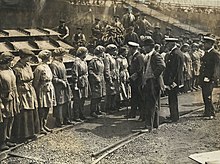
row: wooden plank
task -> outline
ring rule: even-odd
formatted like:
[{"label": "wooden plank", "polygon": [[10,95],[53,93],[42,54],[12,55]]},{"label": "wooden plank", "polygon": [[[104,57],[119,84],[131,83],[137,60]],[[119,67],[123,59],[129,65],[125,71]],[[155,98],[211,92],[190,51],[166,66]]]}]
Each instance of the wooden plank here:
[{"label": "wooden plank", "polygon": [[216,164],[216,161],[219,164],[220,162],[220,151],[211,151],[213,152],[208,152],[193,154],[189,156],[189,158],[201,164]]}]

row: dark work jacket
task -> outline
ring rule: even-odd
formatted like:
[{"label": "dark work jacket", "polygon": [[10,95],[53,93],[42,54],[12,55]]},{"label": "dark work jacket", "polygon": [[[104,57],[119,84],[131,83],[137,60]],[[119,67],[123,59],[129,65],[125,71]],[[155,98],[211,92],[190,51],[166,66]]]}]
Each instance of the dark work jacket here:
[{"label": "dark work jacket", "polygon": [[[212,81],[216,80],[214,76],[216,65],[218,64],[219,60],[219,56],[220,56],[219,52],[218,52],[214,49],[213,49],[209,52],[205,52],[204,56],[201,59],[200,76],[199,75],[200,79],[200,83],[201,82],[205,79],[203,78],[206,77],[210,79]],[[219,71],[218,69],[217,71]]]},{"label": "dark work jacket", "polygon": [[184,79],[183,78],[183,74],[184,62],[183,55],[179,48],[175,48],[175,49],[170,52],[170,53],[166,55],[166,68],[164,72],[164,84],[169,86],[174,82],[179,86],[183,84]]},{"label": "dark work jacket", "polygon": [[131,85],[134,86],[134,85],[136,86],[140,86],[142,82],[142,75],[144,64],[144,56],[138,51],[136,51],[133,55],[131,59],[131,60],[129,68],[130,77],[131,81]]},{"label": "dark work jacket", "polygon": [[165,63],[163,59],[160,55],[160,54],[155,51],[154,52],[151,57],[151,66],[153,73],[155,77],[153,80],[154,84],[155,87],[159,87],[160,89],[162,88],[164,84],[163,85],[163,80],[161,75],[165,69],[166,68]]}]

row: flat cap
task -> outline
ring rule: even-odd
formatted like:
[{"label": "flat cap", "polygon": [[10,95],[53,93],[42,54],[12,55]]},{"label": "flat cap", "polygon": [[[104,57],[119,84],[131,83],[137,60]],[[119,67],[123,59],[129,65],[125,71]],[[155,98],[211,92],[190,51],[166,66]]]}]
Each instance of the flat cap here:
[{"label": "flat cap", "polygon": [[107,52],[111,52],[116,51],[118,50],[117,46],[114,44],[109,44],[108,46],[107,44],[106,50]]},{"label": "flat cap", "polygon": [[63,56],[67,53],[65,49],[61,47],[59,47],[53,51],[53,56]]},{"label": "flat cap", "polygon": [[87,48],[82,46],[83,47],[79,47],[76,52],[76,56],[79,57],[88,53],[88,49]]},{"label": "flat cap", "polygon": [[204,36],[203,39],[206,43],[206,41],[214,42],[217,40],[213,37],[209,36]]},{"label": "flat cap", "polygon": [[7,64],[13,60],[14,59],[14,55],[12,53],[8,52],[4,52],[0,54],[0,64]]},{"label": "flat cap", "polygon": [[48,50],[43,50],[39,52],[38,57],[42,59],[46,59],[49,58],[52,54],[52,52]]},{"label": "flat cap", "polygon": [[100,54],[104,52],[105,52],[105,47],[101,46],[102,45],[98,45],[94,50],[94,53],[95,55]]},{"label": "flat cap", "polygon": [[178,38],[165,38],[165,41],[168,42],[177,42],[178,40]]},{"label": "flat cap", "polygon": [[19,50],[19,55],[21,58],[24,57],[28,56],[32,56],[32,57],[36,55],[30,50],[26,48],[24,48]]},{"label": "flat cap", "polygon": [[128,41],[128,45],[132,47],[139,47],[139,44],[135,42],[130,41],[129,43]]}]

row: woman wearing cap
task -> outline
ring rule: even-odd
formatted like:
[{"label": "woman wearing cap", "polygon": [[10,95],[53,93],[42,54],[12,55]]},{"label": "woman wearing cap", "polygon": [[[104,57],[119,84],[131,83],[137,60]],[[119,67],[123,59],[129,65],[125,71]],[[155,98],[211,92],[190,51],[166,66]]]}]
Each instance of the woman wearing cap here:
[{"label": "woman wearing cap", "polygon": [[49,109],[56,105],[55,93],[53,83],[52,85],[52,80],[53,76],[50,68],[48,64],[49,60],[50,62],[51,52],[48,50],[42,50],[38,55],[38,57],[43,61],[35,68],[34,73],[33,85],[35,88],[38,100],[39,110],[40,127],[41,133],[46,134],[46,132],[52,132],[51,129],[50,129],[46,126]]},{"label": "woman wearing cap", "polygon": [[74,101],[74,121],[81,122],[81,120],[85,120],[86,119],[83,113],[84,106],[85,100],[88,96],[88,88],[89,84],[88,79],[88,69],[87,64],[85,60],[85,58],[88,53],[88,51],[86,47],[79,47],[77,50],[76,54],[77,58],[76,59],[73,63],[72,72],[73,87]]},{"label": "woman wearing cap", "polygon": [[103,57],[105,52],[105,48],[102,46],[97,46],[94,51],[95,58],[92,59],[89,63],[89,79],[91,90],[91,102],[90,107],[91,113],[89,114],[93,117],[98,118],[98,115],[102,114],[100,111],[100,107],[101,99],[105,96],[106,92],[105,88],[104,71],[104,66]]},{"label": "woman wearing cap", "polygon": [[67,75],[65,66],[63,62],[63,58],[66,53],[65,49],[64,49],[60,47],[59,48],[54,50],[53,55],[53,60],[50,66],[53,76],[53,77],[52,81],[55,89],[56,101],[57,103],[53,110],[53,114],[56,119],[56,121],[55,123],[57,127],[62,127],[63,124],[70,124],[69,117],[69,111],[72,94],[70,86],[67,80]]},{"label": "woman wearing cap", "polygon": [[0,91],[1,89],[0,96],[0,151],[8,149],[11,146],[15,146],[15,144],[11,143],[11,132],[14,119],[14,116],[18,114],[20,112],[19,107],[19,102],[16,84],[16,78],[12,69],[11,68],[11,64],[14,57],[10,52],[5,52],[0,55]]},{"label": "woman wearing cap", "polygon": [[38,104],[36,95],[34,87],[32,86],[32,82],[34,77],[33,74],[32,69],[29,63],[32,58],[36,57],[33,52],[28,49],[21,49],[19,52],[20,59],[16,64],[13,69],[16,76],[16,80],[17,88],[19,96],[20,104],[20,110],[21,110],[19,118],[19,123],[14,124],[14,130],[18,129],[17,133],[17,137],[22,141],[31,138],[33,139],[36,138],[36,134],[40,131],[39,125],[38,108]]}]

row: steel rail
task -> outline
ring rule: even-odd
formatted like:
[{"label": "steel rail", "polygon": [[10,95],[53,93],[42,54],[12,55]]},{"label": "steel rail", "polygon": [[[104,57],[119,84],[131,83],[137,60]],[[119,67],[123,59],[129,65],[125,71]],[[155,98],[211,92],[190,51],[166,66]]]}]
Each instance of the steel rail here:
[{"label": "steel rail", "polygon": [[[98,163],[104,158],[118,149],[127,144],[144,135],[145,133],[146,135],[146,132],[142,132],[141,131],[134,133],[134,134],[123,139],[116,142],[111,145],[104,148],[97,152],[93,153],[92,153],[91,157],[93,158],[98,156],[98,155],[102,154],[101,156],[91,162],[93,163],[90,164],[96,164]],[[179,117],[182,118],[185,116],[190,115],[198,111],[199,111],[204,108],[204,104],[203,106],[201,106],[190,111],[186,112]],[[164,122],[164,123],[161,124],[160,127],[166,124],[168,124]]]}]

